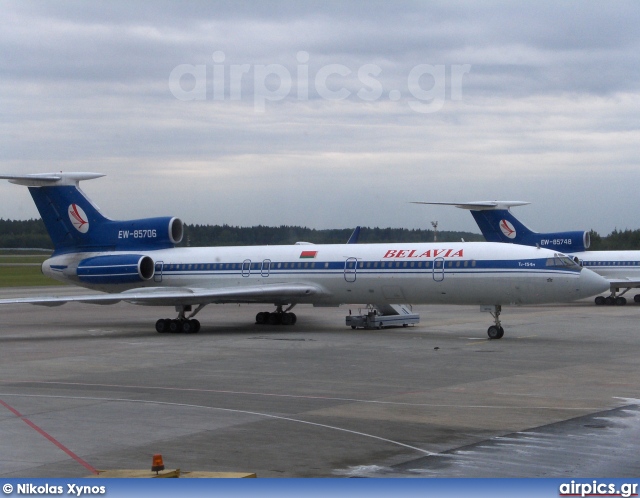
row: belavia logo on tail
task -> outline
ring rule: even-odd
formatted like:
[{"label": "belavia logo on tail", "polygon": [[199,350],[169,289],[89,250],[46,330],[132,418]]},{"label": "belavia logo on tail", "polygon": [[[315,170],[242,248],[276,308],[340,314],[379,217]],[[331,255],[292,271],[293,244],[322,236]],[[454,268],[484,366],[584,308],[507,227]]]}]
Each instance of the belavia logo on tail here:
[{"label": "belavia logo on tail", "polygon": [[81,207],[76,204],[70,204],[68,210],[68,214],[71,222],[76,229],[81,233],[87,233],[89,229],[89,223],[86,214]]},{"label": "belavia logo on tail", "polygon": [[510,239],[514,239],[516,236],[516,230],[514,226],[508,221],[504,219],[500,221],[499,225],[502,232],[506,237]]}]

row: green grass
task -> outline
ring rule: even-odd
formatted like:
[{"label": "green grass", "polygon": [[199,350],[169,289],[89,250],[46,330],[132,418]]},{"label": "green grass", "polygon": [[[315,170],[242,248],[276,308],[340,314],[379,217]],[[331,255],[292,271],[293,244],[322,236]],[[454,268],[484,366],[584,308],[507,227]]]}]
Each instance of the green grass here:
[{"label": "green grass", "polygon": [[14,255],[10,256],[4,255],[0,255],[0,264],[35,264],[40,265],[49,257],[45,255]]},{"label": "green grass", "polygon": [[42,274],[41,269],[39,265],[35,266],[0,266],[0,287],[14,287],[35,286],[58,285],[65,285],[60,282],[47,277]]}]

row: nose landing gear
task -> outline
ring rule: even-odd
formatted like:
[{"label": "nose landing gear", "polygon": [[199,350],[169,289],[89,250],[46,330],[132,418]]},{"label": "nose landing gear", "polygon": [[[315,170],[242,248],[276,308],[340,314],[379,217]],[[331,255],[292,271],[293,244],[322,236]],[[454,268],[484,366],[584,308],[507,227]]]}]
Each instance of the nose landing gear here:
[{"label": "nose landing gear", "polygon": [[504,335],[504,330],[501,324],[500,319],[501,309],[501,305],[496,305],[492,306],[485,306],[481,307],[481,311],[487,311],[491,314],[495,321],[495,325],[490,326],[487,331],[489,339],[501,339]]}]

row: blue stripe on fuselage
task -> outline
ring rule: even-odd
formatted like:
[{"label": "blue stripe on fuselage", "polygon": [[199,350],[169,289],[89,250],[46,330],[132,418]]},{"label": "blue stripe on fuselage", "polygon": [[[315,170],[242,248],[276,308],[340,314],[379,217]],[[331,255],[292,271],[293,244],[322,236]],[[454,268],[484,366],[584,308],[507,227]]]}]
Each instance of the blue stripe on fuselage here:
[{"label": "blue stripe on fuselage", "polygon": [[552,266],[547,266],[547,259],[535,260],[480,260],[444,261],[444,267],[435,265],[435,261],[359,261],[353,266],[347,266],[348,262],[343,261],[323,262],[319,261],[311,262],[270,262],[268,268],[262,267],[262,263],[249,262],[223,263],[164,263],[162,270],[162,275],[226,274],[236,275],[238,274],[266,276],[266,272],[270,275],[295,274],[342,273],[346,269],[369,274],[385,274],[391,271],[405,274],[418,273],[430,273],[440,271],[447,273],[463,272],[468,273],[486,273],[490,272],[511,273],[515,272],[520,273],[542,272],[555,273],[580,273],[580,267]]}]

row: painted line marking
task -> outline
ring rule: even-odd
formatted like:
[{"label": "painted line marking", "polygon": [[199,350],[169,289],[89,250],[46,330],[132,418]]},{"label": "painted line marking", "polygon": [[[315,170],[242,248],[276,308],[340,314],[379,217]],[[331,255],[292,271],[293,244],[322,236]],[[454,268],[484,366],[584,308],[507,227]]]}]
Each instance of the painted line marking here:
[{"label": "painted line marking", "polygon": [[[422,403],[351,398],[321,396],[299,395],[223,390],[153,386],[85,383],[46,381],[28,381],[0,380],[0,383],[10,384],[17,383],[24,383],[67,386],[102,387],[128,389],[146,389],[150,390],[207,393],[253,396],[275,397],[299,399],[314,399],[326,401],[334,401],[371,404],[405,406],[437,408],[462,408],[495,409],[501,410],[510,409],[519,410],[523,408],[531,409],[580,411],[587,410],[600,410],[600,408],[590,407],[527,406],[489,405],[446,404],[436,403]],[[426,391],[408,391],[406,392],[387,393],[383,395],[389,397],[422,394]],[[18,394],[0,394],[4,395],[19,396]]]},{"label": "painted line marking", "polygon": [[[403,443],[371,434],[329,425],[287,417],[265,413],[200,405],[168,402],[135,399],[119,398],[84,397],[45,395],[3,394],[1,396],[8,396],[57,399],[69,399],[80,400],[122,402],[160,405],[215,410],[233,413],[239,413],[304,424],[329,429],[366,437],[389,443],[395,445],[410,449],[428,455],[436,455],[436,453]],[[98,475],[98,471],[58,443],[49,436],[52,441],[62,449],[88,468]],[[15,413],[19,413],[0,400],[2,404]]]},{"label": "painted line marking", "polygon": [[29,426],[52,443],[76,461],[94,474],[98,475],[99,471],[92,466],[61,443],[41,428],[31,421],[17,410],[0,399],[0,404],[10,411]]}]

